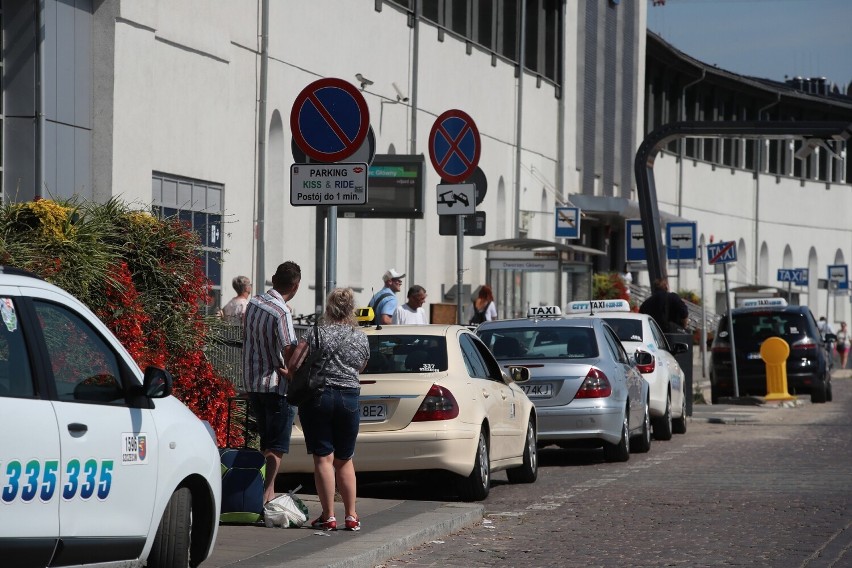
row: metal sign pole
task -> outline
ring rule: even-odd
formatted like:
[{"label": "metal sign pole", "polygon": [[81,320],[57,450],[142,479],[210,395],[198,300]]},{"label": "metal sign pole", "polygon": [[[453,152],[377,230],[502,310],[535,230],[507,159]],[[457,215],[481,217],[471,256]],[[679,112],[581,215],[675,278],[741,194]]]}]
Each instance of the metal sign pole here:
[{"label": "metal sign pole", "polygon": [[326,275],[327,277],[324,298],[327,298],[328,294],[336,287],[337,242],[337,206],[332,205],[328,207],[327,232],[327,262]]},{"label": "metal sign pole", "polygon": [[457,268],[458,272],[457,279],[457,323],[461,325],[463,321],[463,244],[464,224],[462,215],[457,215]]},{"label": "metal sign pole", "polygon": [[734,398],[739,398],[737,364],[735,343],[734,336],[734,331],[732,317],[732,310],[730,302],[730,293],[727,267],[727,263],[723,263],[723,269],[725,288],[728,324],[728,329],[730,340],[732,365]]}]

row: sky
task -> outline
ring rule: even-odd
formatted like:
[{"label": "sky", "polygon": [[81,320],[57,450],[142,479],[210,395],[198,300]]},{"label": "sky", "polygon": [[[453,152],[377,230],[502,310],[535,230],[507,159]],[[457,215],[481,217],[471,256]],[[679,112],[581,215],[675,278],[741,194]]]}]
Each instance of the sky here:
[{"label": "sky", "polygon": [[646,0],[648,4],[647,27],[679,50],[698,60],[738,74],[760,77],[783,82],[786,77],[825,77],[842,88],[852,82],[852,0],[665,0],[665,6],[652,6],[652,0]]}]

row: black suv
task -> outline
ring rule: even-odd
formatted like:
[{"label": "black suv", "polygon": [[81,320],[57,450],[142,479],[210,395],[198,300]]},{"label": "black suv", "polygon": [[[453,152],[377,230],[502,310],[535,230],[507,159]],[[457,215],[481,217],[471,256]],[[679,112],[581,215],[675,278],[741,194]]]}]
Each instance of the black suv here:
[{"label": "black suv", "polygon": [[[760,346],[768,337],[780,337],[790,345],[790,353],[786,364],[788,393],[793,394],[809,393],[813,403],[821,403],[832,400],[830,373],[833,365],[830,349],[831,342],[836,340],[836,336],[831,333],[822,338],[815,319],[808,307],[789,305],[782,299],[771,298],[744,302],[743,307],[732,310],[739,395],[765,396],[767,387],[765,362],[760,357]],[[720,321],[711,349],[712,353],[710,375],[712,403],[716,404],[720,397],[733,396],[734,392],[731,359],[731,347],[727,316],[723,316]]]}]

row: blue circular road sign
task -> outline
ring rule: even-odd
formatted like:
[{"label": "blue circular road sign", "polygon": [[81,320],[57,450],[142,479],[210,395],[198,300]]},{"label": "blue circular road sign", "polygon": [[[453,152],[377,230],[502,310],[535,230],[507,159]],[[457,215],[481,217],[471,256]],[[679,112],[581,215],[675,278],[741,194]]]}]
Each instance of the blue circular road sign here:
[{"label": "blue circular road sign", "polygon": [[433,166],[442,179],[450,183],[462,183],[474,172],[480,158],[481,144],[479,132],[472,118],[461,110],[451,109],[440,115],[436,120],[430,133],[429,140],[430,158]]},{"label": "blue circular road sign", "polygon": [[341,161],[353,155],[361,146],[369,132],[369,112],[367,104],[362,95],[355,86],[341,79],[333,78],[326,78],[315,81],[303,89],[297,97],[291,111],[290,123],[293,139],[307,156],[319,162],[329,163]]}]

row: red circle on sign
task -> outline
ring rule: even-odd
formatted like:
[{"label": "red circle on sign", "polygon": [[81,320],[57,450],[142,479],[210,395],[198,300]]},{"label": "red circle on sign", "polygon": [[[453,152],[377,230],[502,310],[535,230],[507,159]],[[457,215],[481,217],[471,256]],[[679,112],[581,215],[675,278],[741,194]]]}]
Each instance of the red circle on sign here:
[{"label": "red circle on sign", "polygon": [[441,114],[436,120],[431,130],[429,138],[430,159],[433,166],[442,179],[450,183],[460,183],[466,180],[473,172],[477,166],[480,157],[481,145],[480,134],[473,119],[463,111],[456,109],[451,109]]},{"label": "red circle on sign", "polygon": [[[295,142],[311,159],[327,163],[341,161],[353,155],[361,146],[369,132],[369,109],[363,96],[355,86],[341,79],[333,78],[324,78],[311,83],[300,92],[293,105],[290,118],[291,131]],[[328,147],[322,147],[329,142]]]}]

